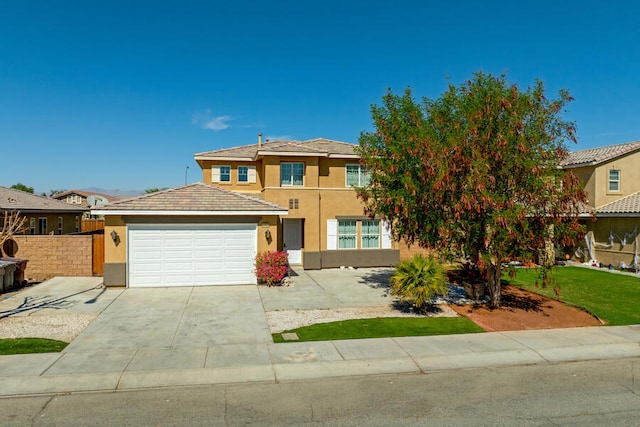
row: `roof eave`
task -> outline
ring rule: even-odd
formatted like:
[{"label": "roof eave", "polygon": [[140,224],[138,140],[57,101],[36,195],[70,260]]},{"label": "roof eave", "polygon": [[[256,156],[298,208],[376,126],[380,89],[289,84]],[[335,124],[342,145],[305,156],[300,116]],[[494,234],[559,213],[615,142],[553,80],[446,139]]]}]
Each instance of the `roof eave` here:
[{"label": "roof eave", "polygon": [[147,216],[151,215],[156,216],[245,216],[268,215],[288,215],[288,210],[266,210],[254,211],[250,210],[246,211],[193,211],[171,210],[130,210],[122,209],[118,210],[114,209],[112,210],[93,210],[91,211],[93,215],[116,215],[139,216]]},{"label": "roof eave", "polygon": [[195,155],[194,158],[196,161],[200,160],[223,161],[249,161],[249,162],[254,160],[254,158],[250,157],[218,156],[203,156]]},{"label": "roof eave", "polygon": [[275,151],[271,151],[259,150],[256,155],[256,157],[261,156],[276,156],[299,157],[327,157],[330,155],[325,152],[308,152],[286,151],[281,152]]}]

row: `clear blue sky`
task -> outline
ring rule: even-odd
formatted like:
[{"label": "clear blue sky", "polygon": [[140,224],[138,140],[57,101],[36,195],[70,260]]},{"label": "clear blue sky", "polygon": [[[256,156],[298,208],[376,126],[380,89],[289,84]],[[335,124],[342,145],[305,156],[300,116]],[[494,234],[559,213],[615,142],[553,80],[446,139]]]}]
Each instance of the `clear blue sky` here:
[{"label": "clear blue sky", "polygon": [[306,139],[320,137],[356,143],[361,130],[371,130],[370,105],[379,102],[388,87],[398,92],[411,85],[416,96],[438,97],[446,88],[448,76],[454,84],[461,84],[477,70],[499,74],[506,71],[508,80],[526,88],[536,77],[544,81],[550,97],[565,87],[576,98],[565,117],[578,123],[579,149],[640,139],[640,6],[634,1],[391,1],[175,1],[23,1],[2,2],[0,9],[0,185],[9,186],[19,181],[43,193],[53,189],[97,187],[122,190],[182,186],[187,165],[189,183],[201,180],[201,171],[193,159],[193,153],[255,142],[260,131],[268,138]]}]

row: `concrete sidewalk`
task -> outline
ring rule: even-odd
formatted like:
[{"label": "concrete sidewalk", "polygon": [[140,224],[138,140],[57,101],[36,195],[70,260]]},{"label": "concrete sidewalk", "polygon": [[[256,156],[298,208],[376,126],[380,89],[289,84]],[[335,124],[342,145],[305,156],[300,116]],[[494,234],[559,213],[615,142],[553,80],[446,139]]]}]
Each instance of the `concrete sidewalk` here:
[{"label": "concrete sidewalk", "polygon": [[277,382],[319,378],[401,373],[420,374],[441,370],[555,363],[584,360],[640,357],[640,326],[582,328],[422,337],[414,337],[273,344],[264,311],[388,305],[392,302],[385,285],[389,271],[382,269],[364,269],[356,271],[330,270],[305,272],[297,271],[292,288],[270,288],[251,286],[228,286],[111,290],[96,288],[95,279],[54,280],[39,288],[30,289],[14,300],[0,303],[0,312],[11,313],[16,308],[31,307],[36,313],[31,314],[92,312],[99,315],[62,353],[0,356],[0,396],[35,394],[137,389],[142,388],[253,382]]},{"label": "concrete sidewalk", "polygon": [[640,325],[617,327],[600,327],[476,334],[275,344],[271,343],[237,344],[226,344],[207,347],[179,347],[162,349],[114,350],[103,349],[89,352],[71,352],[4,356],[0,357],[1,396],[113,390],[251,382],[274,382],[336,377],[402,373],[421,374],[440,370],[557,363],[586,360],[640,357]]}]

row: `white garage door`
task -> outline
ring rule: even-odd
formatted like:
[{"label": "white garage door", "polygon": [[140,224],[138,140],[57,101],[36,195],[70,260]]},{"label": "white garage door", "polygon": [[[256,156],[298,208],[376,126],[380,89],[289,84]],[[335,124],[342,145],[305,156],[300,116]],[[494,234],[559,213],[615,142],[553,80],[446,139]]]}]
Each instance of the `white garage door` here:
[{"label": "white garage door", "polygon": [[214,225],[128,225],[128,283],[130,287],[226,285],[241,284],[256,284],[256,279],[253,270],[257,244],[257,224],[221,224]]}]

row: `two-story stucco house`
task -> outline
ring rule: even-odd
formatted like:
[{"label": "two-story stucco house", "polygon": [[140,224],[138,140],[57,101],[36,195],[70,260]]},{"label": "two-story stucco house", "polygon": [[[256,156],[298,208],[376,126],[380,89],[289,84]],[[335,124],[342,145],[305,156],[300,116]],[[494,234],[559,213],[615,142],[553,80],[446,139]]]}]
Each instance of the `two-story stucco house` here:
[{"label": "two-story stucco house", "polygon": [[282,141],[262,142],[260,137],[256,144],[195,154],[195,159],[203,170],[203,182],[219,187],[242,193],[255,195],[261,199],[288,208],[288,215],[278,221],[277,245],[288,252],[290,264],[302,265],[307,269],[347,266],[363,267],[368,266],[394,265],[399,259],[398,251],[394,250],[389,227],[381,220],[364,216],[363,206],[357,198],[354,188],[368,184],[368,173],[359,163],[359,157],[354,153],[355,145],[321,138],[304,141]]},{"label": "two-story stucco house", "polygon": [[260,137],[255,144],[194,154],[195,159],[202,169],[203,182],[107,204],[93,209],[91,213],[105,216],[105,254],[104,281],[106,286],[181,286],[255,283],[254,262],[256,253],[269,250],[286,250],[291,264],[310,269],[345,266],[391,266],[399,261],[399,245],[391,240],[390,230],[382,220],[363,216],[363,208],[353,188],[367,184],[368,174],[361,166],[353,144],[324,139],[262,142]]},{"label": "two-story stucco house", "polygon": [[563,168],[573,171],[583,184],[588,196],[588,203],[596,219],[586,223],[588,232],[585,241],[585,259],[593,258],[604,264],[619,267],[622,263],[627,266],[638,265],[640,261],[638,257],[640,241],[639,233],[640,219],[640,141],[626,143],[572,152],[562,164]]}]

